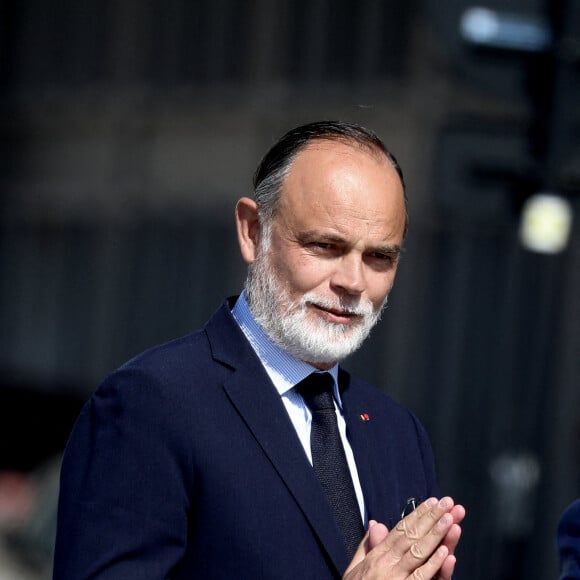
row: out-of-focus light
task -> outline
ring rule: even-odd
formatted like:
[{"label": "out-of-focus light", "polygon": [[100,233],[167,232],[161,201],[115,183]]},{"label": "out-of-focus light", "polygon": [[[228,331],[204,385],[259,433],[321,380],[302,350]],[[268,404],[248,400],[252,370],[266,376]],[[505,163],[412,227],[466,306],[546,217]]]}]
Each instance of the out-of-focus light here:
[{"label": "out-of-focus light", "polygon": [[513,538],[520,538],[528,536],[533,531],[535,522],[535,511],[531,508],[536,504],[534,500],[537,493],[541,477],[541,465],[536,455],[523,450],[519,452],[507,451],[494,458],[489,467],[489,471],[493,485],[493,492],[492,499],[494,503],[492,512],[495,516],[495,523],[498,533]]},{"label": "out-of-focus light", "polygon": [[570,234],[572,222],[572,206],[566,199],[554,194],[541,193],[531,196],[524,205],[521,218],[520,229],[520,239],[523,246],[530,250],[542,253],[553,254],[560,252],[566,248]]},{"label": "out-of-focus light", "polygon": [[530,17],[496,11],[481,7],[471,7],[464,11],[460,20],[460,28],[462,37],[468,42],[475,44],[489,47],[523,51],[528,52],[539,52],[547,50],[551,42],[551,34],[549,28],[542,22]]}]

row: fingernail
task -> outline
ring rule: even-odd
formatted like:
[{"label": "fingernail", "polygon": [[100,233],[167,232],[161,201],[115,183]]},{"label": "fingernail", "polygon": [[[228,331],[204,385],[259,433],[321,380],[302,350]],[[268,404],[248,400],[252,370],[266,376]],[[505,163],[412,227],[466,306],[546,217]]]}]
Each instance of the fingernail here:
[{"label": "fingernail", "polygon": [[437,503],[437,499],[433,497],[428,499],[425,502],[425,506],[429,508],[430,508],[434,507]]},{"label": "fingernail", "polygon": [[446,497],[445,497],[440,500],[439,505],[441,508],[446,509],[451,506],[451,502],[450,498]]}]

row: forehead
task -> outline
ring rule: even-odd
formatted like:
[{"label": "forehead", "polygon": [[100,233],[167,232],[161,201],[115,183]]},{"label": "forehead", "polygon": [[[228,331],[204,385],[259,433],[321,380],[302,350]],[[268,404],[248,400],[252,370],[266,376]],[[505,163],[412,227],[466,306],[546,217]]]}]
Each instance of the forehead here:
[{"label": "forehead", "polygon": [[391,162],[382,152],[340,141],[320,141],[309,144],[296,156],[283,183],[279,203],[279,217],[290,225],[309,227],[326,227],[341,230],[347,229],[355,235],[359,229],[362,235],[370,232],[381,237],[402,236],[405,222],[405,207],[403,187],[398,174]]}]

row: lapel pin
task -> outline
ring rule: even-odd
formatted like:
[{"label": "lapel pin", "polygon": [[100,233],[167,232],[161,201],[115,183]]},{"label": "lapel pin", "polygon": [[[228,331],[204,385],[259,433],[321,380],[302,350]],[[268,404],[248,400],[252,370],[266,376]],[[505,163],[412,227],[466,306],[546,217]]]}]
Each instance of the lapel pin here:
[{"label": "lapel pin", "polygon": [[364,422],[368,422],[370,419],[370,417],[368,413],[364,413],[360,414],[360,419]]}]

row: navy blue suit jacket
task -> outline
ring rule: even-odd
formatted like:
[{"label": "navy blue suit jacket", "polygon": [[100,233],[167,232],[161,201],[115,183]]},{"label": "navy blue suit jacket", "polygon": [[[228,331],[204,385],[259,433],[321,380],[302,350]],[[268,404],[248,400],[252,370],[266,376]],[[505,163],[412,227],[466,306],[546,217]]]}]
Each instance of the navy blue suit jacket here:
[{"label": "navy blue suit jacket", "polygon": [[[226,302],[202,330],[141,354],[108,377],[85,406],[72,432],[63,459],[54,570],[54,580],[111,579],[128,580],[163,579],[283,580],[340,578],[349,562],[330,508],[281,401],[265,370],[234,320]],[[399,519],[409,497],[419,500],[437,494],[431,449],[425,432],[413,415],[373,387],[341,370],[340,379],[348,436],[354,452],[369,517],[393,526]],[[360,419],[367,412],[369,420]]]},{"label": "navy blue suit jacket", "polygon": [[557,538],[561,569],[561,573],[560,580],[580,580],[580,498],[569,505],[563,513],[558,526]]}]

